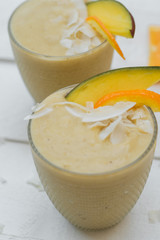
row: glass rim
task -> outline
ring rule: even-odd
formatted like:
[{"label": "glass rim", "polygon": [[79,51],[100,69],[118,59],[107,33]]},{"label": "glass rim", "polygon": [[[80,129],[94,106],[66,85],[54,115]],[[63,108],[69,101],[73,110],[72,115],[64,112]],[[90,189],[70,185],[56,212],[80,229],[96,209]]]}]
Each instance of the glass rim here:
[{"label": "glass rim", "polygon": [[24,46],[19,42],[16,39],[12,31],[11,26],[12,19],[17,11],[22,5],[26,3],[26,1],[17,6],[13,12],[12,13],[9,19],[8,24],[8,31],[10,39],[20,48],[25,51],[33,55],[44,58],[50,59],[61,60],[66,59],[70,58],[69,59],[77,57],[80,57],[82,55],[89,55],[87,54],[93,51],[95,51],[101,47],[106,44],[107,45],[109,45],[109,42],[106,40],[104,41],[99,45],[91,49],[90,49],[87,51],[73,55],[67,56],[55,56],[43,54],[33,51],[29,49]]},{"label": "glass rim", "polygon": [[112,171],[107,171],[95,173],[85,173],[77,172],[69,170],[63,168],[58,166],[43,156],[38,150],[34,144],[33,139],[32,141],[31,127],[32,119],[29,120],[28,127],[28,135],[29,143],[34,153],[42,160],[49,165],[57,170],[67,174],[81,176],[91,177],[96,176],[103,176],[112,174],[117,173],[129,168],[129,167],[133,166],[137,163],[141,161],[150,151],[154,145],[156,141],[157,137],[158,127],[156,118],[151,108],[146,106],[146,108],[150,114],[151,117],[153,122],[153,126],[154,128],[152,137],[150,142],[141,155],[133,161],[126,165],[117,169],[111,170]]}]

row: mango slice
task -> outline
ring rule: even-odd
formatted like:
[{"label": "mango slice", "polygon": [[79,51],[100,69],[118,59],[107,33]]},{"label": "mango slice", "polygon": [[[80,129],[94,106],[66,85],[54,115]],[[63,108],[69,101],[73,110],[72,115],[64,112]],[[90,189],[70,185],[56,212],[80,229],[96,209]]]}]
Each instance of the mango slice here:
[{"label": "mango slice", "polygon": [[111,45],[124,60],[125,60],[125,58],[122,51],[119,46],[115,38],[112,34],[99,19],[95,16],[91,16],[86,19],[86,21],[98,32],[99,32],[100,36],[101,34],[103,38],[108,40],[108,41]]},{"label": "mango slice", "polygon": [[107,94],[118,91],[130,90],[141,89],[146,89],[156,83],[160,80],[160,67],[152,67],[146,66],[148,67],[136,67],[122,68],[108,71],[104,73],[95,76],[89,79],[84,81],[78,85],[73,89],[66,95],[66,99],[69,101],[78,103],[85,106],[87,101],[91,101],[95,104],[101,97]]},{"label": "mango slice", "polygon": [[95,16],[99,18],[104,24],[109,31],[115,35],[118,35],[129,38],[133,38],[134,37],[135,29],[135,22],[133,17],[126,7],[124,5],[117,1],[111,0],[101,0],[97,1],[89,2],[87,5],[88,12],[88,16]]},{"label": "mango slice", "polygon": [[100,106],[115,104],[116,102],[123,101],[127,101],[136,102],[138,106],[139,105],[145,105],[150,107],[155,112],[160,112],[160,94],[156,93],[152,91],[146,90],[141,90],[137,89],[139,90],[130,90],[114,92],[106,95],[97,101],[94,107],[95,108],[102,107]]}]

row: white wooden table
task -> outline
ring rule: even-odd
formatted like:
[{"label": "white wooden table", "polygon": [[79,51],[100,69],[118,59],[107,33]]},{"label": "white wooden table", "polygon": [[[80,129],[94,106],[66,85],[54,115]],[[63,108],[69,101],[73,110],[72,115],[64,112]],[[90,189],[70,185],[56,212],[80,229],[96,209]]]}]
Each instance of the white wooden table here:
[{"label": "white wooden table", "polygon": [[[74,227],[61,216],[50,202],[43,189],[39,181],[33,162],[28,143],[26,129],[27,124],[23,119],[30,111],[32,105],[34,104],[22,81],[14,61],[9,43],[7,29],[7,22],[10,15],[13,10],[23,0],[1,0],[0,3],[0,240],[84,240],[103,240],[107,239],[112,240],[160,240],[160,160],[154,159],[150,175],[144,190],[137,204],[125,219],[118,225],[108,230],[95,232],[84,232]],[[127,60],[123,61],[115,52],[112,68],[141,65],[148,65],[148,28],[150,24],[160,24],[160,0],[121,0],[130,10],[133,14],[135,18],[137,27],[134,40],[118,38],[118,41],[123,50]],[[160,158],[160,137],[158,137],[158,146],[156,150],[156,157]],[[160,85],[153,89],[160,92]],[[158,122],[160,118],[157,113]]]}]

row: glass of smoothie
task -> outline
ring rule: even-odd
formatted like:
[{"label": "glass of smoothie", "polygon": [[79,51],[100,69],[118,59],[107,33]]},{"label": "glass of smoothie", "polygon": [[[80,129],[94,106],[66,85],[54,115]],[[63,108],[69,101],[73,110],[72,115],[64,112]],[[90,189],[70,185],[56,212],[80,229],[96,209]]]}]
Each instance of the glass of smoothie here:
[{"label": "glass of smoothie", "polygon": [[[28,131],[29,140],[35,164],[44,188],[50,199],[59,212],[75,226],[85,229],[102,229],[113,226],[122,220],[133,207],[138,199],[145,185],[150,169],[153,158],[155,148],[157,132],[157,123],[154,114],[150,108],[144,106],[138,107],[132,102],[120,102],[108,108],[104,109],[107,117],[100,115],[102,119],[96,120],[98,112],[93,111],[91,103],[88,103],[87,107],[74,103],[67,102],[65,96],[71,90],[73,86],[57,91],[48,97],[39,105],[34,110],[34,114],[30,116]],[[103,133],[109,131],[109,134],[104,137]],[[114,111],[114,116],[111,117]]]},{"label": "glass of smoothie", "polygon": [[36,102],[40,102],[50,94],[60,88],[80,82],[94,75],[105,71],[110,68],[113,54],[113,49],[109,43],[103,39],[87,24],[85,20],[87,16],[87,9],[83,1],[84,0],[60,0],[29,0],[20,5],[13,13],[9,21],[9,25],[8,25],[10,40],[17,65],[26,86]]}]

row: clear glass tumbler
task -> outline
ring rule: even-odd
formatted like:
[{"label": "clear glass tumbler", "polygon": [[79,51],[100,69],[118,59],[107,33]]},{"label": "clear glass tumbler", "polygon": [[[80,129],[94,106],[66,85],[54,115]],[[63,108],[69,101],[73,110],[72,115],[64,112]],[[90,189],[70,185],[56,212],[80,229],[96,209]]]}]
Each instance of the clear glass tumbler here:
[{"label": "clear glass tumbler", "polygon": [[25,2],[15,10],[9,20],[8,29],[11,44],[17,65],[23,80],[31,95],[32,95],[36,102],[40,102],[49,95],[57,90],[66,86],[78,83],[93,76],[103,72],[109,69],[111,65],[113,53],[113,49],[111,45],[106,41],[105,41],[100,45],[86,52],[72,56],[62,56],[58,57],[54,56],[48,56],[34,52],[24,46],[23,47],[14,34],[12,30],[12,26],[14,18],[17,12],[23,10],[23,5],[25,8]]},{"label": "clear glass tumbler", "polygon": [[102,173],[94,174],[75,173],[61,168],[55,165],[43,156],[40,153],[37,149],[32,140],[32,134],[31,130],[32,120],[30,120],[28,127],[28,132],[29,140],[35,164],[40,178],[46,192],[54,205],[64,217],[70,221],[75,226],[85,229],[102,229],[110,227],[116,224],[122,220],[133,207],[138,199],[142,191],[147,180],[154,154],[157,134],[157,123],[154,114],[150,108],[148,108],[149,113],[153,122],[154,132],[151,140],[148,146],[140,156],[131,163],[119,169]]}]

